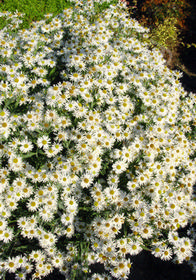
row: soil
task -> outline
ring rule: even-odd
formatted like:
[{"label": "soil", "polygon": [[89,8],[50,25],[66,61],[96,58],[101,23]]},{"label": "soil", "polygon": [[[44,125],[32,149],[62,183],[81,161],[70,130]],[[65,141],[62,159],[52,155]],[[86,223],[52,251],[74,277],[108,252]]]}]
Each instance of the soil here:
[{"label": "soil", "polygon": [[149,252],[144,251],[139,254],[139,255],[134,257],[132,266],[130,276],[128,280],[179,280],[196,280],[196,274],[193,274],[190,267],[186,264],[177,265],[173,263],[170,261],[162,261],[152,256]]},{"label": "soil", "polygon": [[[184,87],[187,91],[191,91],[195,93],[196,93],[196,47],[193,46],[189,48],[185,48],[181,50],[180,59],[181,63],[185,66],[186,70],[183,74],[184,74],[182,79],[181,80],[182,83]],[[183,39],[184,43],[191,44],[193,43],[196,44],[196,1],[194,0],[189,0],[188,2],[190,3],[191,7],[191,12],[189,16],[186,21],[187,29],[183,35]]]}]

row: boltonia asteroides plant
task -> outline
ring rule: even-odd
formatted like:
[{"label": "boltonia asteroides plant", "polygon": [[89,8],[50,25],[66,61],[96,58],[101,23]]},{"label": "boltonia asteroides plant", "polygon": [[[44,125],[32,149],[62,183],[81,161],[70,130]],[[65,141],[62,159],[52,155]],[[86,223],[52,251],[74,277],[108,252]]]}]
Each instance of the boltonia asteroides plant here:
[{"label": "boltonia asteroides plant", "polygon": [[[193,189],[195,178],[195,145],[194,130],[196,121],[195,96],[186,92],[179,81],[180,73],[168,69],[160,52],[156,49],[150,50],[143,39],[149,31],[139,25],[137,21],[129,18],[125,5],[121,3],[112,4],[108,1],[76,1],[72,8],[65,9],[63,13],[32,24],[31,29],[15,31],[21,20],[15,15],[11,19],[13,24],[0,31],[0,135],[0,165],[0,229],[1,255],[0,268],[1,274],[14,273],[23,279],[31,273],[33,279],[41,279],[56,269],[68,279],[127,279],[131,266],[130,258],[146,248],[163,260],[174,259],[180,263],[190,258],[193,250],[191,238],[178,236],[178,228],[184,228],[191,223],[196,212]],[[91,272],[97,263],[102,264],[104,270],[103,274]],[[108,8],[99,13],[98,5],[107,4]],[[1,13],[2,18],[10,13]]]}]

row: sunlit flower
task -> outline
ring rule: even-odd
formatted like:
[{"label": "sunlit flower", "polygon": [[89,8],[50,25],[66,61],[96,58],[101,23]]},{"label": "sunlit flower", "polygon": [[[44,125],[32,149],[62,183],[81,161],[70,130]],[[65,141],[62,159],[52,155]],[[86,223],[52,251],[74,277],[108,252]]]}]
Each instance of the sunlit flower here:
[{"label": "sunlit flower", "polygon": [[37,139],[37,144],[39,148],[43,148],[42,147],[45,149],[48,149],[51,142],[49,137],[46,135],[43,136]]},{"label": "sunlit flower", "polygon": [[19,171],[23,169],[23,163],[22,158],[16,155],[12,155],[9,159],[9,166],[11,170],[15,171]]},{"label": "sunlit flower", "polygon": [[27,140],[24,140],[20,142],[20,150],[24,153],[26,153],[32,150],[33,148],[33,144],[31,142]]}]

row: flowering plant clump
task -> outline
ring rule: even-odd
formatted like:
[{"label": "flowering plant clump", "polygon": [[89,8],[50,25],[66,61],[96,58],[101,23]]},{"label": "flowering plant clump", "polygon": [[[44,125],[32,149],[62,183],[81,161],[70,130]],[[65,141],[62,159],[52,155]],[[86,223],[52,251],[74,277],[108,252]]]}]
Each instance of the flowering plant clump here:
[{"label": "flowering plant clump", "polygon": [[[181,73],[169,70],[166,65],[161,53],[157,49],[149,50],[144,39],[148,30],[139,25],[137,21],[129,18],[125,4],[91,0],[83,1],[75,0],[72,8],[67,8],[59,16],[46,15],[46,19],[32,24],[32,28],[28,30],[18,30],[21,20],[17,13],[10,16],[9,12],[1,13],[1,17],[10,17],[11,23],[0,31],[0,77],[0,129],[1,137],[0,152],[1,156],[0,183],[0,235],[1,249],[0,270],[3,278],[8,273],[15,273],[18,279],[24,279],[32,273],[32,279],[40,279],[56,269],[68,279],[127,279],[131,266],[130,256],[136,255],[143,249],[150,250],[153,255],[164,260],[173,259],[179,263],[191,259],[193,247],[191,238],[179,234],[177,230],[195,222],[196,206],[194,199],[193,187],[195,180],[195,144],[194,131],[196,120],[195,104],[196,99],[193,93],[188,94],[183,88],[179,80]],[[93,271],[96,263],[103,265],[103,274]],[[110,7],[98,14],[97,4]]]}]

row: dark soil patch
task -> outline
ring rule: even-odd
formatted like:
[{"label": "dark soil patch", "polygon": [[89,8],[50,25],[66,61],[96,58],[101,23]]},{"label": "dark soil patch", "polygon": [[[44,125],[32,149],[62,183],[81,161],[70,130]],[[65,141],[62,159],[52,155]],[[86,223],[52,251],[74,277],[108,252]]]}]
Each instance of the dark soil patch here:
[{"label": "dark soil patch", "polygon": [[196,279],[196,274],[193,274],[190,267],[186,264],[177,265],[173,263],[170,261],[161,261],[160,259],[156,258],[149,253],[149,252],[144,251],[139,254],[139,255],[134,257],[132,266],[130,276],[128,280],[192,280]]},{"label": "dark soil patch", "polygon": [[[185,89],[196,93],[196,47],[192,46],[193,47],[182,49],[180,57],[181,62],[185,67],[187,71],[185,72],[183,77],[181,81]],[[188,17],[186,21],[187,29],[185,33],[184,31],[183,38],[184,43],[188,44],[192,44],[192,43],[196,44],[196,1],[194,0],[189,0],[189,2],[191,6],[191,12],[189,17]]]}]

